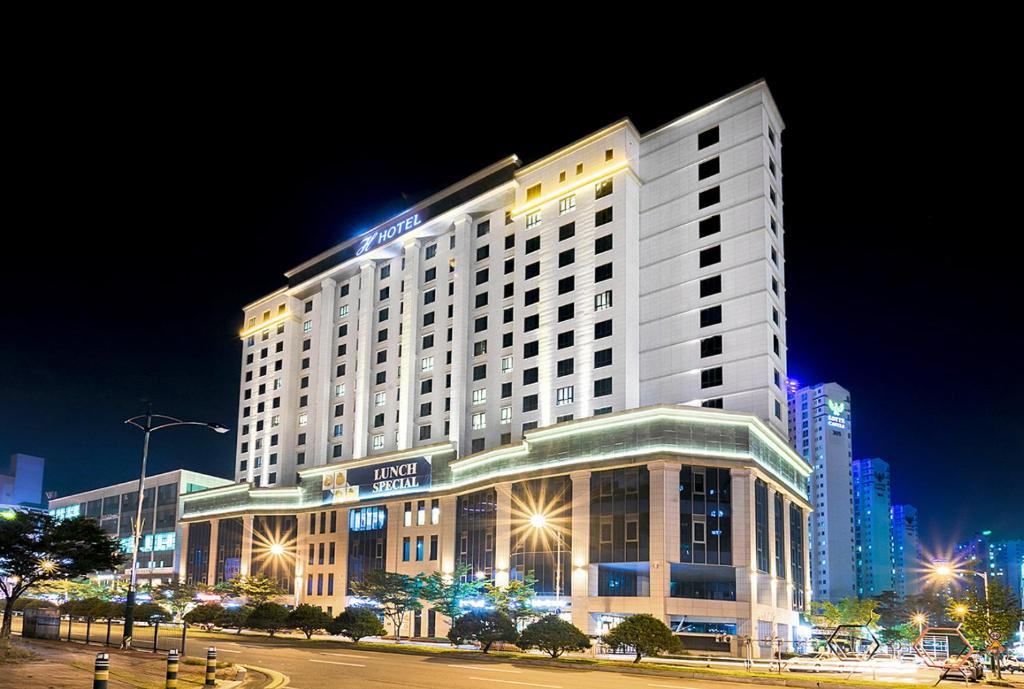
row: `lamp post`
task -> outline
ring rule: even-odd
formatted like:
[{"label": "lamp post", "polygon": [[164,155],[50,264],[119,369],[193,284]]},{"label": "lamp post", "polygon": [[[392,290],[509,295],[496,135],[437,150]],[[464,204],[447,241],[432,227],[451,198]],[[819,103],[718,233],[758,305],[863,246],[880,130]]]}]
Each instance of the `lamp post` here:
[{"label": "lamp post", "polygon": [[124,423],[134,426],[144,432],[143,450],[137,500],[136,516],[133,526],[132,555],[130,575],[125,608],[125,616],[122,645],[125,649],[130,649],[133,632],[134,612],[138,563],[138,552],[141,538],[144,485],[150,440],[150,435],[157,430],[178,426],[202,426],[221,434],[227,433],[230,429],[219,424],[209,422],[187,421],[174,417],[153,413],[150,404],[145,414],[126,419]]},{"label": "lamp post", "polygon": [[[937,564],[932,566],[932,572],[940,578],[950,578],[955,575],[973,575],[982,578],[983,582],[983,592],[985,600],[988,601],[988,572],[957,568],[948,564]],[[972,559],[967,562],[972,562]]]},{"label": "lamp post", "polygon": [[554,528],[549,528],[548,519],[544,514],[536,513],[530,516],[530,524],[535,529],[544,531],[553,535],[556,539],[556,566],[555,581],[556,605],[561,607],[561,580],[562,576],[561,555],[561,549],[564,544],[568,551],[568,547],[561,535]]}]

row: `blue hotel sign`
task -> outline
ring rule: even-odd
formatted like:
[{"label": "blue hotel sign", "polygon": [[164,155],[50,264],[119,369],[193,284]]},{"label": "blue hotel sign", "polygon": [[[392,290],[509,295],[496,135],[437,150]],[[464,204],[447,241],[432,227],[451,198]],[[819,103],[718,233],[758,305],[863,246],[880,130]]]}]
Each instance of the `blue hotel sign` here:
[{"label": "blue hotel sign", "polygon": [[392,224],[374,230],[361,238],[355,252],[355,256],[360,256],[367,252],[386,245],[422,224],[419,213],[415,213]]}]

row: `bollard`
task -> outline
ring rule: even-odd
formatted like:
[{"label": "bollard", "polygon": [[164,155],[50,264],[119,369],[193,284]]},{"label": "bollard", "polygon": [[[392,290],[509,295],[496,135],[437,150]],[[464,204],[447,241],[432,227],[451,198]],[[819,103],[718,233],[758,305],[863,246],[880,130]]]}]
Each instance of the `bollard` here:
[{"label": "bollard", "polygon": [[154,622],[154,633],[153,650],[155,653],[158,649],[159,622],[157,618]]},{"label": "bollard", "polygon": [[107,689],[109,677],[109,656],[105,653],[98,653],[95,660],[93,689]]},{"label": "bollard", "polygon": [[183,619],[182,623],[181,644],[181,648],[182,654],[186,654],[186,640],[187,624]]},{"label": "bollard", "polygon": [[171,649],[168,653],[165,689],[177,689],[178,685],[178,678],[179,656],[177,649]]},{"label": "bollard", "polygon": [[205,680],[204,686],[216,686],[216,664],[217,652],[215,647],[209,647],[207,653],[207,662]]}]

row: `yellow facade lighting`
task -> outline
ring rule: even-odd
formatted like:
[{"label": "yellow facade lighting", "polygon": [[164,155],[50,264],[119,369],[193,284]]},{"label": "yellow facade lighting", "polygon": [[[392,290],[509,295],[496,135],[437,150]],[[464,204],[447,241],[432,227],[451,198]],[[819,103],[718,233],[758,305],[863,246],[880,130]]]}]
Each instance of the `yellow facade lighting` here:
[{"label": "yellow facade lighting", "polygon": [[239,337],[243,339],[263,330],[273,326],[288,319],[291,315],[291,311],[286,311],[249,328],[243,330],[239,333]]},{"label": "yellow facade lighting", "polygon": [[615,174],[629,167],[628,161],[624,161],[602,169],[566,187],[561,187],[550,193],[528,202],[512,210],[510,215],[514,218],[529,212],[549,202],[572,193],[583,187]]}]

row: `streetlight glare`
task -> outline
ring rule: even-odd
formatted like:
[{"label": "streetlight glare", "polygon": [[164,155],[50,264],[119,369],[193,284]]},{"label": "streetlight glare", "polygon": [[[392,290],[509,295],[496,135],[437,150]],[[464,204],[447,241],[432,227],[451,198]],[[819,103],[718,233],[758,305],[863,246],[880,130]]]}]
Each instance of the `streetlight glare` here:
[{"label": "streetlight glare", "polygon": [[546,527],[547,523],[547,519],[544,514],[536,513],[530,516],[530,520],[531,526],[538,529],[542,529]]},{"label": "streetlight glare", "polygon": [[943,577],[947,577],[953,575],[953,570],[950,566],[946,565],[937,565],[934,570],[936,574]]},{"label": "streetlight glare", "polygon": [[270,553],[275,556],[279,556],[284,554],[285,550],[284,546],[279,543],[275,543],[270,546]]}]

